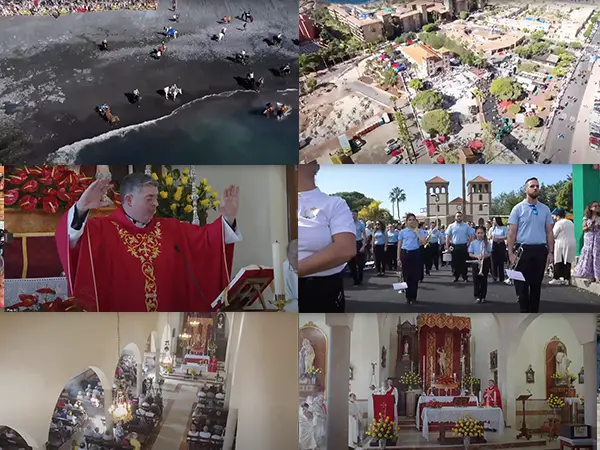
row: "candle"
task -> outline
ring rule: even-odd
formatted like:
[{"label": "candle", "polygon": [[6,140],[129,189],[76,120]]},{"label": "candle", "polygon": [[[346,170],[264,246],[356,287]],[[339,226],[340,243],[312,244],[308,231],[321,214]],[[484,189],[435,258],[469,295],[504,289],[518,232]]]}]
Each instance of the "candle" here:
[{"label": "candle", "polygon": [[281,258],[280,246],[277,241],[272,244],[273,269],[274,271],[274,281],[275,295],[284,295],[284,291],[283,268]]}]

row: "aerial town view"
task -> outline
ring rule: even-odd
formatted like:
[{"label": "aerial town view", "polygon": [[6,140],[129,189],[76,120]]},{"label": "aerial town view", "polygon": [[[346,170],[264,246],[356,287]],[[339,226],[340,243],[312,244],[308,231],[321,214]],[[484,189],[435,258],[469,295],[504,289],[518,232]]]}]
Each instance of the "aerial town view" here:
[{"label": "aerial town view", "polygon": [[600,34],[598,30],[600,7],[590,0],[520,2],[475,0],[416,0],[376,2],[324,3],[320,0],[302,0],[300,12],[300,162],[317,161],[322,164],[472,164],[565,164],[600,163]]},{"label": "aerial town view", "polygon": [[295,136],[298,132],[298,37],[295,23],[298,5],[295,0],[247,1],[187,0],[0,0],[0,162],[16,164],[135,164],[192,162],[199,164],[297,164]]}]

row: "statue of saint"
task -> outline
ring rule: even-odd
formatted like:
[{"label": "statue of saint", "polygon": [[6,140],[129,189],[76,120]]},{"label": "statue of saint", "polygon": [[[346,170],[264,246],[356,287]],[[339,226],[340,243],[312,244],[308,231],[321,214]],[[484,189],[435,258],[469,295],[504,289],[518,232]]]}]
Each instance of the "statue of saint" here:
[{"label": "statue of saint", "polygon": [[446,376],[446,352],[444,348],[441,348],[437,350],[438,356],[439,354],[438,364],[440,372],[440,375],[444,376],[445,374]]},{"label": "statue of saint", "polygon": [[308,339],[304,337],[301,348],[299,352],[299,372],[300,376],[304,376],[314,367],[315,353],[314,349]]},{"label": "statue of saint", "polygon": [[568,367],[570,363],[564,349],[561,345],[557,350],[556,357],[556,374],[562,377],[566,376],[568,372]]},{"label": "statue of saint", "polygon": [[409,343],[407,342],[405,342],[404,347],[404,354],[402,355],[407,356],[409,355]]}]

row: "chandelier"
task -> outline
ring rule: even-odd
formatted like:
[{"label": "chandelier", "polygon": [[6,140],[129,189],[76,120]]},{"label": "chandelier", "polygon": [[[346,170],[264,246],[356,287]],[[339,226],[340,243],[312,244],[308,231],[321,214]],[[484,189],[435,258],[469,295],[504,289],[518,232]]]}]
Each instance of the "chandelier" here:
[{"label": "chandelier", "polygon": [[111,414],[114,424],[124,424],[130,422],[133,418],[130,405],[125,395],[123,398],[113,403],[109,409],[109,413]]},{"label": "chandelier", "polygon": [[191,337],[191,335],[185,331],[179,335],[179,338],[182,340],[186,341],[190,339]]},{"label": "chandelier", "polygon": [[197,318],[194,318],[190,320],[189,323],[190,326],[195,327],[199,326],[200,322]]}]

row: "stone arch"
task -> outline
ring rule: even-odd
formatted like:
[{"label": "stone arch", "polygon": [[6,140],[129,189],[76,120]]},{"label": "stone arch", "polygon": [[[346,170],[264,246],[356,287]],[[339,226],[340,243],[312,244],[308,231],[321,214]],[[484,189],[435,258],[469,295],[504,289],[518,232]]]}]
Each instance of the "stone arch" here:
[{"label": "stone arch", "polygon": [[35,450],[42,449],[42,446],[30,435],[24,431],[14,427],[9,424],[0,424],[0,429],[8,428],[21,437],[29,447]]},{"label": "stone arch", "polygon": [[134,357],[137,363],[142,363],[142,357],[141,352],[137,344],[132,342],[130,343],[129,343],[122,349],[121,354],[125,352],[129,352],[129,353],[133,354]]}]

